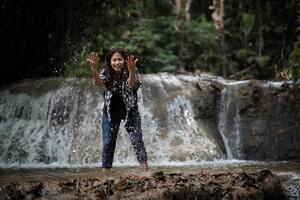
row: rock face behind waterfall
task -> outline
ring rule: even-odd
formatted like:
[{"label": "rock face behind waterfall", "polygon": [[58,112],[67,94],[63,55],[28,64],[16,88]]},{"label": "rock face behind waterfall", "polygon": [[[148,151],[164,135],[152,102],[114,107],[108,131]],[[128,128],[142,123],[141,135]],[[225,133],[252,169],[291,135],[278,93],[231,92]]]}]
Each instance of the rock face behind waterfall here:
[{"label": "rock face behind waterfall", "polygon": [[229,145],[233,158],[243,159],[258,160],[268,159],[271,160],[279,160],[300,159],[300,127],[299,123],[300,117],[300,83],[284,82],[271,82],[249,81],[243,82],[233,82],[224,84],[220,95],[219,108],[219,112],[224,112],[223,126],[222,128]]},{"label": "rock face behind waterfall", "polygon": [[[139,105],[142,119],[144,139],[150,162],[158,165],[174,163],[183,163],[190,164],[202,160],[210,160],[226,158],[261,160],[281,160],[300,159],[300,127],[298,123],[300,119],[300,83],[279,82],[243,81],[231,81],[216,77],[208,76],[158,74],[141,76],[143,84],[140,94]],[[102,89],[92,85],[91,79],[43,79],[23,81],[0,90],[0,166],[53,164],[60,165],[89,165],[101,162],[101,122],[103,102]],[[115,164],[126,165],[136,164],[135,155],[126,132],[121,123],[115,156]]]}]

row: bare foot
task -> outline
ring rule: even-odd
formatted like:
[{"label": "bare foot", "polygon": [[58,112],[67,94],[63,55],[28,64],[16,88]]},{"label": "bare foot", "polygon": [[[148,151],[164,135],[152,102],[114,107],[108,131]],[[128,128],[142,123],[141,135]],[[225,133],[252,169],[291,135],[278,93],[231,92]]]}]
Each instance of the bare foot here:
[{"label": "bare foot", "polygon": [[146,172],[149,170],[149,167],[147,162],[141,162],[139,168],[141,171]]}]

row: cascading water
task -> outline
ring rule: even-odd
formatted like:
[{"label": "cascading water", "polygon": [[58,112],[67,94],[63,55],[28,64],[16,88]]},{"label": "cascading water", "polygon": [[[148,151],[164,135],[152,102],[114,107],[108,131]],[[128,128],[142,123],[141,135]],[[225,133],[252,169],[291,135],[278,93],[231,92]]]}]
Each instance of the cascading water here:
[{"label": "cascading water", "polygon": [[225,126],[229,125],[228,124],[226,121],[228,113],[227,111],[230,104],[230,97],[228,97],[227,88],[224,88],[221,92],[221,96],[219,105],[218,124],[218,129],[224,142],[226,153],[228,159],[233,159],[233,156],[231,150],[229,146],[229,142],[227,137],[226,137],[224,132],[225,132],[227,128]]},{"label": "cascading water", "polygon": [[[48,165],[52,164],[65,165],[75,163],[79,163],[96,161],[93,156],[86,156],[87,151],[92,153],[99,151],[96,145],[98,140],[99,145],[98,132],[95,127],[96,122],[99,117],[98,113],[91,110],[101,106],[101,102],[95,100],[100,97],[96,92],[93,96],[91,91],[79,89],[75,85],[80,84],[77,80],[63,81],[59,81],[61,85],[53,90],[49,89],[50,81],[43,81],[32,83],[28,88],[25,84],[20,87],[20,91],[15,93],[11,90],[6,90],[1,93],[1,121],[0,129],[1,137],[0,158],[1,166],[12,165]],[[77,146],[75,141],[81,141],[82,145]],[[82,139],[81,135],[85,135]]]},{"label": "cascading water", "polygon": [[241,118],[239,111],[240,111],[240,98],[237,94],[239,89],[239,84],[247,84],[249,81],[238,81],[231,83],[223,83],[228,87],[224,87],[221,91],[220,98],[218,105],[218,129],[221,136],[224,142],[226,153],[228,159],[239,158],[237,159],[243,158],[242,149],[241,139],[242,135],[240,132]]},{"label": "cascading water", "polygon": [[[262,83],[255,81],[227,81],[212,77],[205,78],[195,76],[159,74],[161,75],[143,75],[143,86],[140,92],[139,106],[142,119],[142,126],[144,138],[150,161],[154,165],[171,164],[186,164],[206,160],[223,159],[226,155],[228,159],[249,159],[253,160],[270,159],[292,159],[299,158],[299,126],[297,122],[299,118],[299,84],[270,82]],[[20,166],[51,166],[68,166],[99,165],[101,158],[101,122],[103,102],[102,89],[91,84],[91,80],[81,79],[51,79],[47,80],[25,81],[1,90],[0,103],[0,166],[5,167],[13,165]],[[127,165],[136,164],[135,157],[125,129],[121,125],[115,157],[115,165]]]},{"label": "cascading water", "polygon": [[[102,89],[92,85],[90,81],[82,79],[78,80],[74,79],[54,79],[34,81],[18,84],[1,92],[0,121],[0,167],[19,166],[75,166],[98,165],[101,161],[102,144],[101,131],[101,122],[103,102]],[[194,117],[194,109],[190,99],[193,89],[186,89],[185,83],[174,76],[162,75],[144,76],[144,85],[140,93],[140,100],[139,107],[142,118],[143,135],[150,162],[154,165],[189,164],[202,160],[211,160],[223,158],[223,152],[212,136],[201,125]],[[121,123],[114,160],[114,165],[128,165],[137,164],[133,150],[123,125]]]}]

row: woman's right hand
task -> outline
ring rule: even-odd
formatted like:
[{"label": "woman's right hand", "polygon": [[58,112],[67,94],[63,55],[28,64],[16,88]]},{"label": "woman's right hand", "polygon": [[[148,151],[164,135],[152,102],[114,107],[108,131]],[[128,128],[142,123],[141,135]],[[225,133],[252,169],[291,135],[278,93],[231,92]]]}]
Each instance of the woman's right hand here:
[{"label": "woman's right hand", "polygon": [[100,60],[100,59],[97,53],[93,52],[92,52],[89,57],[90,58],[86,59],[90,64],[91,70],[93,71],[97,71],[98,64]]}]

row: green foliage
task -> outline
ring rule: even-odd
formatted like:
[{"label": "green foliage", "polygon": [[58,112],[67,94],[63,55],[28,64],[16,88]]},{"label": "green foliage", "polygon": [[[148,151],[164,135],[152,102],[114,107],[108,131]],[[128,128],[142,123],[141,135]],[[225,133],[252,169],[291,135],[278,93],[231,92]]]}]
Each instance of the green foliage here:
[{"label": "green foliage", "polygon": [[91,52],[89,46],[90,48],[90,44],[87,44],[85,47],[84,45],[82,51],[77,54],[75,54],[75,56],[65,64],[65,74],[66,72],[67,76],[74,77],[81,77],[90,75],[90,70],[88,65],[86,59],[87,58],[89,53]]},{"label": "green foliage", "polygon": [[[139,57],[138,67],[140,72],[149,73],[165,71],[169,72],[194,71],[207,71],[217,75],[226,75],[235,78],[251,77],[256,78],[272,78],[276,70],[274,66],[287,66],[278,64],[278,60],[287,62],[287,55],[283,55],[282,52],[291,52],[291,49],[283,50],[290,46],[284,39],[287,24],[296,9],[293,2],[286,3],[286,9],[283,5],[284,0],[274,2],[270,0],[253,3],[235,0],[225,3],[224,33],[225,37],[221,45],[211,19],[204,16],[210,16],[211,13],[207,11],[207,2],[193,1],[190,20],[186,20],[174,13],[175,5],[173,0],[157,0],[141,1],[131,0],[127,1],[113,0],[104,2],[100,10],[95,16],[86,30],[82,41],[76,45],[75,53],[69,59],[65,66],[66,76],[85,76],[90,74],[86,59],[90,51],[96,51],[100,54],[101,66],[103,63],[105,54],[113,47],[120,47],[125,49],[130,53]],[[295,44],[293,51],[289,57],[289,66],[293,66],[294,73],[297,78],[299,45]],[[277,13],[286,13],[281,16]]]},{"label": "green foliage", "polygon": [[191,20],[188,24],[183,21],[178,21],[173,24],[177,26],[179,31],[173,33],[172,38],[171,45],[171,49],[175,49],[178,50],[174,52],[178,57],[182,63],[182,67],[188,71],[192,71],[196,69],[207,69],[211,68],[217,64],[219,60],[219,49],[217,35],[212,23],[207,21],[207,20],[203,15],[201,19],[195,20]]},{"label": "green foliage", "polygon": [[247,13],[242,13],[242,28],[241,26],[242,31],[244,34],[244,49],[240,49],[239,51],[241,56],[243,56],[245,61],[245,67],[248,67],[248,63],[252,60],[254,59],[248,57],[251,55],[254,56],[255,54],[255,52],[249,50],[248,37],[250,33],[253,28],[255,20],[255,16],[251,14]]},{"label": "green foliage", "polygon": [[297,24],[298,26],[296,32],[297,30],[298,35],[295,42],[293,46],[293,48],[288,58],[288,69],[286,69],[289,73],[289,78],[292,79],[297,80],[295,79],[300,79],[300,11],[298,11]]},{"label": "green foliage", "polygon": [[242,29],[244,33],[244,34],[248,36],[251,31],[253,28],[255,20],[255,16],[252,14],[247,13],[243,13],[242,16]]},{"label": "green foliage", "polygon": [[217,37],[213,24],[204,17],[194,20],[187,21],[179,20],[174,17],[161,17],[154,18],[143,18],[128,24],[125,29],[122,25],[114,34],[104,33],[99,31],[98,34],[93,36],[95,30],[91,30],[92,42],[83,43],[82,49],[79,49],[78,53],[66,64],[66,74],[69,76],[85,76],[89,74],[86,59],[90,51],[97,49],[101,56],[101,60],[104,61],[104,54],[110,49],[114,47],[120,47],[125,49],[129,52],[139,57],[139,71],[144,73],[163,72],[161,71],[175,72],[181,70],[193,71],[197,69],[206,69],[213,68],[214,65],[218,65],[221,59],[219,59]]},{"label": "green foliage", "polygon": [[[276,73],[282,72],[287,79],[292,73],[294,79],[299,78],[299,39],[296,31],[296,15],[300,5],[300,0],[285,1],[287,0],[244,1],[236,0],[224,1],[224,41],[222,29],[218,33],[222,39],[222,43],[217,39],[215,30],[212,23],[210,7],[213,1],[189,1],[180,0],[181,4],[174,0],[74,0],[54,1],[46,0],[44,1],[16,1],[3,1],[2,6],[0,24],[1,24],[0,49],[2,61],[10,65],[4,65],[2,74],[7,75],[0,79],[0,86],[9,80],[17,80],[21,78],[36,78],[46,76],[85,76],[90,74],[86,58],[91,51],[97,51],[101,56],[101,64],[103,64],[105,54],[112,47],[120,46],[139,56],[139,70],[145,72],[172,71],[170,72],[204,70],[219,75],[236,78],[250,77],[261,79],[273,79]],[[191,2],[191,8],[185,7]]]},{"label": "green foliage", "polygon": [[289,56],[289,68],[291,72],[291,78],[295,80],[298,79],[300,79],[300,34],[297,38],[297,41],[295,43],[294,48],[290,55]]},{"label": "green foliage", "polygon": [[[270,57],[266,55],[262,56],[258,56],[252,57],[254,62],[256,62],[257,65],[262,68],[265,67],[270,60]],[[251,62],[252,60],[248,61]]]},{"label": "green foliage", "polygon": [[184,21],[169,17],[159,17],[161,18],[140,20],[135,24],[135,28],[131,32],[128,41],[128,48],[138,55],[144,56],[145,60],[144,67],[145,65],[145,72],[176,71],[183,68],[190,71],[200,68],[207,67],[213,64],[214,59],[216,56],[216,52],[212,52],[217,49],[216,34],[212,24],[203,18],[198,20]]}]

